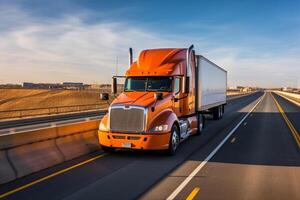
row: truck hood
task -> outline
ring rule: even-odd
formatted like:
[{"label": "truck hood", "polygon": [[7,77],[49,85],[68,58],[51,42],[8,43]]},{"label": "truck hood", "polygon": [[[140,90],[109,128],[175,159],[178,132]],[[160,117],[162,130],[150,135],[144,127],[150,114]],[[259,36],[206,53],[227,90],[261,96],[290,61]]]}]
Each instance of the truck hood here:
[{"label": "truck hood", "polygon": [[[140,106],[147,107],[151,105],[155,102],[154,96],[155,92],[123,92],[115,99],[114,100],[111,105],[136,105]],[[166,92],[164,93],[163,94],[165,100],[167,96],[171,96],[170,93]]]}]

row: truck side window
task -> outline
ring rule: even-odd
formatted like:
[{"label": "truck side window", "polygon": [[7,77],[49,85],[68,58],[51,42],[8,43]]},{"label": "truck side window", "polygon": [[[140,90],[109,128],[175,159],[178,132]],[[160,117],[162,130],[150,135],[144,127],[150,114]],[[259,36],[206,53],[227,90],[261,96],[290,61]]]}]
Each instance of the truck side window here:
[{"label": "truck side window", "polygon": [[177,93],[180,91],[180,78],[176,77],[174,83],[174,92]]}]

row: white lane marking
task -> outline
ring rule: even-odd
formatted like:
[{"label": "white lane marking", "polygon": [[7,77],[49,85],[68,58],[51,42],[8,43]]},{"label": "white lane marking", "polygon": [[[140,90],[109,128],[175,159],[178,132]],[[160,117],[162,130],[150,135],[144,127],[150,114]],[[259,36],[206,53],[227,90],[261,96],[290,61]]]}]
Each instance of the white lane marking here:
[{"label": "white lane marking", "polygon": [[199,164],[186,178],[171,194],[167,199],[168,200],[173,200],[183,189],[194,177],[207,163],[218,151],[223,145],[238,128],[248,116],[256,107],[262,100],[264,97],[266,93],[264,93],[264,94],[254,106],[242,119],[229,133],[215,149],[206,157],[204,161]]},{"label": "white lane marking", "polygon": [[233,137],[230,143],[234,143],[236,140],[235,136],[234,139]]}]

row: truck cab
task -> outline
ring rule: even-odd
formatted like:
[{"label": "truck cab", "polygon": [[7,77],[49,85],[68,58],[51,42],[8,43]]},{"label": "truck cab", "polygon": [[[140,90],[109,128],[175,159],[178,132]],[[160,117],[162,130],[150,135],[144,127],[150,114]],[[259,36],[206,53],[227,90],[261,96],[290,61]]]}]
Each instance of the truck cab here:
[{"label": "truck cab", "polygon": [[[102,119],[99,128],[99,141],[104,151],[111,151],[118,148],[124,148],[146,150],[164,150],[171,155],[175,153],[181,141],[187,138],[191,135],[201,134],[204,124],[204,114],[197,109],[199,96],[197,94],[197,57],[192,46],[188,48],[172,48],[143,50],[135,62],[132,61],[132,48],[129,52],[129,68],[123,78],[125,78],[124,90],[113,101],[109,107],[108,112]],[[117,82],[117,77],[113,77],[112,92],[116,94]],[[109,94],[102,94],[102,99],[107,99]]]}]

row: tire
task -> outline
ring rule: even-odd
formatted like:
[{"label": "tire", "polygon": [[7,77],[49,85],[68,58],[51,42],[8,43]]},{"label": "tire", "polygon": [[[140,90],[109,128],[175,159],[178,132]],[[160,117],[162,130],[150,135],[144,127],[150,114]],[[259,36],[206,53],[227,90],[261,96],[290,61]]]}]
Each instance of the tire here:
[{"label": "tire", "polygon": [[213,119],[215,120],[219,120],[221,117],[221,110],[219,105],[217,108],[216,106],[213,110]]},{"label": "tire", "polygon": [[220,112],[220,118],[219,118],[220,120],[223,116],[223,106],[222,104],[219,108]]},{"label": "tire", "polygon": [[166,151],[167,155],[174,155],[176,151],[178,148],[180,141],[180,137],[178,127],[175,125],[173,125],[171,131],[171,135],[169,143],[169,146],[167,150]]},{"label": "tire", "polygon": [[201,135],[203,131],[205,123],[205,118],[203,114],[199,114],[198,117],[197,133],[194,135]]},{"label": "tire", "polygon": [[111,153],[115,151],[115,149],[111,147],[103,146],[101,146],[102,150],[107,153]]}]

